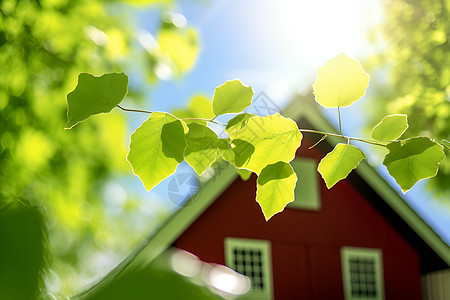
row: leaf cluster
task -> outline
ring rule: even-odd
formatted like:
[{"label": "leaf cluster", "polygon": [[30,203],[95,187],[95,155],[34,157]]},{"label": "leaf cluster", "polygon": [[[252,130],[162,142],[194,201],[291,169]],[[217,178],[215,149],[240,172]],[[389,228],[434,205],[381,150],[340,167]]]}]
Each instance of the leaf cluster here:
[{"label": "leaf cluster", "polygon": [[[382,119],[373,129],[371,139],[364,139],[347,137],[342,134],[327,133],[311,130],[299,129],[296,122],[277,113],[264,116],[257,116],[243,112],[252,102],[253,90],[238,80],[226,82],[215,89],[212,101],[203,99],[204,110],[209,114],[203,118],[199,117],[178,118],[168,112],[147,112],[151,115],[131,136],[130,148],[128,158],[134,172],[142,181],[148,191],[176,171],[177,165],[184,160],[201,176],[217,159],[224,159],[241,171],[257,174],[257,187],[256,200],[260,205],[266,220],[283,210],[288,203],[293,201],[297,176],[290,163],[294,159],[303,137],[302,132],[311,132],[324,135],[322,140],[329,136],[336,136],[348,141],[340,143],[319,162],[318,171],[322,176],[328,189],[347,176],[366,157],[362,150],[350,144],[351,139],[387,148],[389,151],[383,163],[405,193],[419,180],[435,176],[440,162],[445,156],[442,145],[426,137],[416,137],[404,140],[398,140],[408,127],[407,115],[389,115]],[[341,53],[318,70],[317,79],[314,85],[314,92],[318,103],[325,107],[341,107],[350,105],[364,96],[370,77],[362,68],[359,62]],[[86,116],[107,111],[119,103],[126,93],[126,87],[128,80],[125,75],[107,74],[100,77],[80,76],[77,88],[68,95],[68,120],[75,123],[83,120]],[[228,136],[220,139],[214,131],[208,127],[208,122],[217,123],[214,119],[221,114],[238,114],[223,125]],[[106,82],[121,90],[104,98],[105,93],[97,92]],[[86,101],[85,91],[92,89],[100,96],[91,97],[93,100]],[[196,107],[193,102],[189,107]],[[73,114],[80,111],[84,114]],[[195,98],[191,101],[200,101]]]}]

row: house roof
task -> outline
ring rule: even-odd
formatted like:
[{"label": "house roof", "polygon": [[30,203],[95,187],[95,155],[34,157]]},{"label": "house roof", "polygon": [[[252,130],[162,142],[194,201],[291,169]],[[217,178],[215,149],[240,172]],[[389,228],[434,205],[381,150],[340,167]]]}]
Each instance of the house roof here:
[{"label": "house roof", "polygon": [[[377,209],[389,220],[418,251],[421,262],[421,269],[422,273],[448,268],[450,264],[450,247],[433,230],[380,175],[367,161],[362,161],[357,168],[349,177],[366,196],[373,205]],[[189,200],[164,223],[159,228],[155,233],[150,236],[134,249],[131,254],[99,282],[88,290],[78,295],[78,297],[89,294],[107,285],[115,278],[146,266],[170,246],[233,182],[238,176],[234,167],[226,164],[220,170],[213,180],[207,182],[201,186],[201,193],[195,197],[195,201]],[[285,110],[284,115],[293,119],[300,123],[303,128],[309,128],[329,132],[336,132],[335,128],[328,121],[322,113],[319,106],[313,101],[312,96],[306,97],[297,97]],[[329,150],[340,141],[337,137],[329,137],[317,146],[325,150]]]}]

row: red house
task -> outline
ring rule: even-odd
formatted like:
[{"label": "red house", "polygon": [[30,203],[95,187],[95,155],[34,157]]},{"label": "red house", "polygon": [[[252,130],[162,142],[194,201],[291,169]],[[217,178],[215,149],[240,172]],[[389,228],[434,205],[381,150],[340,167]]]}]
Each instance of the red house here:
[{"label": "red house", "polygon": [[[338,141],[330,138],[308,151],[320,136],[305,134],[296,158],[292,163],[299,179],[295,193],[296,200],[267,222],[255,200],[256,180],[255,175],[245,182],[240,179],[232,167],[222,169],[200,189],[200,193],[181,208],[135,254],[131,265],[148,263],[171,245],[195,254],[203,261],[223,264],[251,278],[252,289],[245,299],[446,299],[450,296],[450,273],[443,271],[450,267],[450,248],[379,175],[365,160],[347,178],[328,191],[316,168],[319,161]],[[298,121],[301,127],[333,132],[333,128],[312,101],[298,99],[286,110],[288,116]]]}]

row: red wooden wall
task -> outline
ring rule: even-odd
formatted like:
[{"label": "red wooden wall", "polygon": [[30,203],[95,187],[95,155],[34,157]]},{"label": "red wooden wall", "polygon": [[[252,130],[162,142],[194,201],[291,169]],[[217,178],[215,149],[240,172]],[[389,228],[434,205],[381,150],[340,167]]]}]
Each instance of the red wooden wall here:
[{"label": "red wooden wall", "polygon": [[[274,291],[275,299],[344,299],[340,257],[340,248],[344,246],[377,248],[382,249],[385,299],[421,299],[421,290],[418,254],[402,237],[347,180],[340,182],[329,191],[319,178],[322,207],[318,212],[295,209],[286,209],[265,223],[259,204],[255,201],[256,185],[256,176],[252,177],[247,183],[238,179],[175,241],[175,246],[195,254],[203,261],[225,264],[224,251],[224,237],[233,237],[271,240]],[[322,156],[318,150],[311,150],[299,154],[319,160]]]}]

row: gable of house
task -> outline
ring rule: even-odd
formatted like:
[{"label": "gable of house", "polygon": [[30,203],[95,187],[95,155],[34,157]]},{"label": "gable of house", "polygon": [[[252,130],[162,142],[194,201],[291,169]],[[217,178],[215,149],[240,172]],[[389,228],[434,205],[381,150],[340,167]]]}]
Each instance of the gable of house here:
[{"label": "gable of house", "polygon": [[[275,295],[275,299],[290,299],[294,296],[309,299],[344,298],[342,253],[345,247],[373,250],[382,253],[382,260],[380,265],[384,270],[384,284],[379,284],[387,298],[421,299],[419,254],[386,219],[366,199],[365,195],[356,188],[351,180],[344,180],[329,191],[314,168],[311,174],[298,174],[300,183],[303,177],[314,175],[319,185],[319,194],[320,208],[311,210],[292,205],[266,222],[259,206],[255,200],[256,186],[256,175],[246,182],[238,178],[182,233],[173,245],[198,255],[202,260],[237,267],[227,262],[227,252],[226,241],[230,239],[253,242],[265,242],[269,244],[271,254],[269,264],[272,271],[270,291]],[[323,154],[317,149],[311,150],[301,150],[296,161],[308,161],[316,165]],[[313,144],[304,139],[305,149]]]}]

